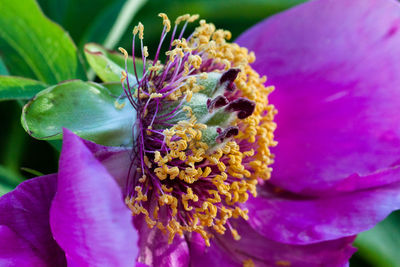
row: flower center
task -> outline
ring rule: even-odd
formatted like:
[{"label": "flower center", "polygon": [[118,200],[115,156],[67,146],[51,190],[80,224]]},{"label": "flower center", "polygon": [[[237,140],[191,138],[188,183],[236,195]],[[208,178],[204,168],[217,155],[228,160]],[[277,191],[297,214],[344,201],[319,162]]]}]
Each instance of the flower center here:
[{"label": "flower center", "polygon": [[[169,236],[170,244],[176,234],[182,235],[186,232],[199,232],[208,246],[210,237],[230,231],[235,239],[240,239],[239,235],[228,221],[233,218],[240,218],[248,219],[247,210],[241,207],[241,203],[245,203],[251,194],[256,197],[256,185],[270,178],[272,158],[269,148],[276,144],[273,138],[273,132],[276,126],[273,120],[276,111],[273,106],[269,105],[267,97],[274,87],[264,87],[266,78],[258,75],[249,65],[255,60],[254,53],[249,53],[246,48],[227,42],[231,35],[228,31],[216,30],[214,25],[201,20],[200,24],[187,39],[183,38],[187,24],[196,20],[198,16],[183,15],[176,20],[164,65],[158,61],[163,42],[171,28],[170,22],[165,14],[159,14],[163,19],[164,28],[161,35],[161,40],[153,61],[147,60],[148,54],[147,47],[143,45],[144,26],[140,23],[133,31],[133,46],[132,53],[134,58],[136,35],[139,35],[143,65],[143,77],[138,77],[134,60],[136,82],[130,81],[126,70],[122,76],[122,83],[126,96],[137,111],[137,118],[134,131],[134,147],[132,165],[128,181],[126,203],[135,215],[142,214],[150,228],[156,227]],[[179,34],[177,34],[178,25],[185,22]],[[127,52],[120,48],[127,58]]]}]

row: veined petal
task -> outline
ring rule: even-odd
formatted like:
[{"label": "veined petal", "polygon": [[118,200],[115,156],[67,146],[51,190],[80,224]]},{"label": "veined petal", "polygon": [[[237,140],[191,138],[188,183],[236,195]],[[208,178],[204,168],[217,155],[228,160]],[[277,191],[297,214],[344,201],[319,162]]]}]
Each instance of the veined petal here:
[{"label": "veined petal", "polygon": [[143,215],[136,215],[134,220],[136,228],[140,231],[139,244],[140,249],[139,254],[138,261],[149,266],[160,266],[173,267],[188,266],[189,262],[189,252],[188,245],[185,238],[176,235],[172,244],[168,244],[168,237],[155,227],[150,229],[146,223]]},{"label": "veined petal", "polygon": [[108,172],[114,179],[118,184],[124,192],[126,185],[129,169],[131,167],[131,163],[132,147],[118,147],[106,146],[100,145],[90,141],[84,139],[80,139],[90,151],[97,160],[106,168]]},{"label": "veined petal", "polygon": [[[55,241],[50,230],[49,215],[50,205],[56,191],[57,183],[57,175],[53,174],[36,178],[23,182],[14,190],[0,198],[0,225],[4,226],[0,232],[0,239],[2,244],[6,244],[7,246],[0,246],[0,259],[9,260],[12,262],[20,257],[27,260],[32,256],[32,260],[39,258],[46,264],[50,266],[65,266],[66,264],[64,253]],[[20,247],[18,250],[10,251],[11,246]]]},{"label": "veined petal", "polygon": [[[204,243],[204,239],[197,233],[193,232],[190,241],[190,253],[191,257],[190,266],[197,267],[209,266],[232,267],[240,267],[244,265],[239,261],[241,260],[236,259],[229,253],[221,247],[223,243],[218,243],[212,241],[210,247],[206,247]],[[237,242],[236,240],[232,242]]]},{"label": "veined petal", "polygon": [[[272,183],[291,191],[306,194],[316,194],[334,187],[345,179],[351,177],[368,177],[372,174],[379,174],[374,178],[383,179],[376,183],[385,184],[400,179],[398,167],[400,160],[400,112],[394,112],[400,109],[400,36],[400,6],[397,1],[387,0],[355,1],[339,0],[317,1],[306,3],[260,23],[243,34],[237,41],[256,53],[257,59],[253,66],[259,72],[268,76],[270,83],[275,85],[277,89],[271,96],[271,102],[278,108],[276,139],[279,143],[272,153],[276,154]],[[366,183],[375,183],[367,178]]]},{"label": "veined petal", "polygon": [[400,182],[383,187],[360,191],[322,198],[305,198],[283,192],[278,193],[270,191],[270,194],[250,199],[246,202],[246,206],[249,210],[249,224],[258,232],[267,238],[280,242],[292,244],[307,244],[330,240],[352,235],[368,230],[391,213],[393,210],[400,209]]},{"label": "veined petal", "polygon": [[64,140],[60,159],[57,191],[52,204],[50,214],[50,223],[55,239],[66,252],[68,264],[76,266],[85,266],[89,263],[93,266],[103,265],[112,266],[133,266],[137,255],[137,234],[131,222],[132,217],[128,209],[124,204],[120,188],[106,169],[93,155],[81,140],[81,139],[68,130],[63,130]]},{"label": "veined petal", "polygon": [[47,266],[46,262],[35,253],[34,248],[30,246],[28,242],[20,237],[8,227],[0,224],[0,235],[1,239],[0,246],[0,266]]},{"label": "veined petal", "polygon": [[[355,237],[348,237],[330,241],[309,245],[290,245],[272,241],[260,235],[255,231],[244,221],[241,220],[234,225],[239,233],[243,233],[240,240],[236,242],[228,233],[223,236],[218,236],[216,241],[213,241],[211,247],[205,249],[203,252],[196,247],[191,246],[191,259],[194,266],[225,266],[241,266],[246,261],[251,260],[255,266],[279,266],[314,267],[323,265],[331,267],[346,266],[349,259],[356,249],[351,246]],[[236,264],[227,263],[220,257],[222,252]],[[196,265],[197,260],[206,265]],[[215,258],[223,260],[221,262],[215,261]]]}]

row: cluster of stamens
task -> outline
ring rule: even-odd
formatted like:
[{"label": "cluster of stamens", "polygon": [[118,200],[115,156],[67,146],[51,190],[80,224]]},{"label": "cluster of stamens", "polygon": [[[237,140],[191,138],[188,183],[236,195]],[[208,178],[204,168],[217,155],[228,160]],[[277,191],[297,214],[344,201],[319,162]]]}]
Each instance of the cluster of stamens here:
[{"label": "cluster of stamens", "polygon": [[[209,240],[215,233],[224,234],[228,229],[235,239],[240,239],[239,235],[229,222],[231,218],[248,218],[247,210],[242,208],[240,204],[246,202],[250,194],[257,196],[256,185],[270,177],[272,158],[269,148],[274,145],[273,136],[275,125],[273,118],[276,112],[273,106],[269,105],[267,97],[274,87],[264,87],[265,77],[261,78],[249,65],[255,60],[254,54],[237,45],[225,42],[232,36],[228,31],[216,30],[214,25],[201,20],[200,24],[187,39],[183,38],[187,24],[196,20],[198,16],[185,15],[176,19],[164,64],[160,64],[159,58],[162,45],[171,27],[171,23],[165,14],[160,14],[164,25],[159,46],[153,60],[148,60],[148,49],[143,44],[144,26],[140,23],[134,28],[132,53],[135,57],[135,41],[137,34],[140,41],[143,66],[143,76],[139,78],[135,61],[133,60],[135,81],[130,80],[127,71],[123,72],[121,81],[126,96],[137,112],[137,117],[133,132],[134,136],[132,166],[128,179],[126,198],[126,203],[135,215],[142,214],[150,228],[156,227],[169,236],[170,243],[176,234],[182,235],[189,231],[201,234],[208,246]],[[184,25],[178,35],[178,27],[184,21]],[[128,54],[124,49],[120,49],[128,59]]]}]

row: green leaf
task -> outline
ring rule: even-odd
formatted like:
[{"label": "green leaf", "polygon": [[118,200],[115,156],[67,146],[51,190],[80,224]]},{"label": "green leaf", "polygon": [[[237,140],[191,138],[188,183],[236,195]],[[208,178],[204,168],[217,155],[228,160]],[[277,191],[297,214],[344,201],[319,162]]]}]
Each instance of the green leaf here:
[{"label": "green leaf", "polygon": [[400,245],[400,210],[391,214],[390,216],[370,230],[359,234],[355,242],[355,246],[360,250],[357,253],[360,257],[371,263],[371,266],[382,267],[400,266],[400,254],[398,253]]},{"label": "green leaf", "polygon": [[13,190],[13,188],[7,185],[4,185],[0,183],[0,197],[9,192]]},{"label": "green leaf", "polygon": [[20,183],[24,181],[24,179],[18,174],[12,171],[1,165],[0,166],[0,180],[2,184],[6,184],[10,186],[10,187],[14,187],[18,185]]},{"label": "green leaf", "polygon": [[[112,0],[114,1],[107,0],[108,5],[98,10],[97,14],[90,18],[90,22],[87,23],[88,27],[84,28],[82,35],[79,39],[73,39],[78,41],[80,50],[83,50],[84,45],[89,42],[100,43],[100,44],[104,43],[112,28],[121,10],[125,3],[125,0]],[[92,3],[92,0],[85,0],[83,1]],[[80,0],[73,0],[78,1],[83,2]],[[76,29],[77,27],[73,28]]]},{"label": "green leaf", "polygon": [[110,31],[118,16],[121,9],[124,5],[126,1],[124,0],[96,0],[95,5],[93,0],[38,0],[42,10],[50,19],[63,26],[64,29],[69,32],[74,41],[78,44],[84,44],[88,42],[97,42],[101,43],[105,40],[106,36]]},{"label": "green leaf", "polygon": [[[132,130],[133,124],[136,118],[136,112],[126,99],[118,102],[116,97],[106,88],[98,84],[85,82],[79,80],[76,80],[58,84],[42,91],[32,100],[24,106],[21,119],[24,129],[34,138],[46,140],[56,140],[62,138],[62,127],[67,128],[84,138],[100,144],[112,146],[131,145],[132,139]],[[118,107],[117,103],[126,105],[122,107]]]},{"label": "green leaf", "polygon": [[7,193],[15,188],[19,183],[23,182],[23,180],[21,176],[10,170],[0,165],[0,196],[1,196]]},{"label": "green leaf", "polygon": [[111,82],[107,83],[102,83],[101,85],[105,87],[115,96],[119,96],[123,94],[124,92],[122,86],[120,82]]},{"label": "green leaf", "polygon": [[9,73],[1,57],[0,58],[0,75],[9,75]]},{"label": "green leaf", "polygon": [[[111,52],[107,50],[101,46],[93,43],[85,44],[85,55],[90,65],[98,76],[105,82],[120,82],[121,77],[121,73],[125,68],[125,60],[122,54],[118,52]],[[132,74],[134,73],[132,57],[129,57],[127,62],[129,77],[128,75],[129,80],[135,83],[136,81],[135,76]],[[143,66],[141,60],[136,59],[135,63],[139,78],[142,76],[143,70]]]},{"label": "green leaf", "polygon": [[[27,66],[32,72],[38,80],[50,84],[54,84],[61,81],[76,78],[85,79],[86,77],[81,63],[78,56],[76,47],[69,36],[62,28],[45,17],[37,4],[34,0],[12,1],[14,0],[2,0],[0,3],[0,9],[2,13],[0,17],[0,48],[5,49],[4,58],[5,62]],[[11,74],[14,67],[13,65],[7,64]],[[23,72],[26,72],[26,67],[17,66],[17,69],[24,69]],[[14,58],[14,53],[18,55],[19,60]],[[7,60],[10,55],[12,60]]]},{"label": "green leaf", "polygon": [[39,92],[49,86],[43,83],[38,81],[20,77],[8,76],[0,76],[0,101],[2,100],[29,99],[36,95]]}]

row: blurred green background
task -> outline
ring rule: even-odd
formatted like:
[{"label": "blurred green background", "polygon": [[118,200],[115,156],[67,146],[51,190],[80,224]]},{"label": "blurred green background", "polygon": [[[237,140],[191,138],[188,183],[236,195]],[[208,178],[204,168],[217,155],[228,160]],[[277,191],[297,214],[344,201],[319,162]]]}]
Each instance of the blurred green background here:
[{"label": "blurred green background", "polygon": [[[120,46],[127,48],[131,47],[132,29],[140,20],[145,26],[145,44],[148,45],[150,54],[156,50],[162,28],[161,19],[156,16],[159,12],[167,13],[172,21],[178,16],[186,13],[199,14],[202,18],[214,23],[219,28],[223,28],[231,31],[234,39],[242,32],[253,25],[269,16],[306,1],[307,0],[248,0],[244,1],[236,0],[168,0],[133,0],[128,1],[118,0],[38,0],[39,5],[46,16],[63,27],[69,33],[82,55],[83,46],[89,42],[99,43],[110,49],[115,49]],[[10,190],[22,181],[40,174],[46,174],[56,172],[59,152],[47,142],[35,140],[27,135],[21,126],[20,121],[21,108],[24,102],[18,101],[1,101],[0,106],[0,120],[1,124],[0,143],[0,195]],[[372,230],[361,234],[357,239],[356,244],[359,250],[351,260],[351,266],[400,266],[400,256],[398,252],[400,245],[400,212],[395,212]],[[23,67],[23,59],[19,58],[17,54],[0,39],[0,75],[15,75],[35,78],[34,73]],[[24,5],[24,1],[20,1],[20,5]],[[0,0],[0,10],[2,1],[8,0]]]}]

